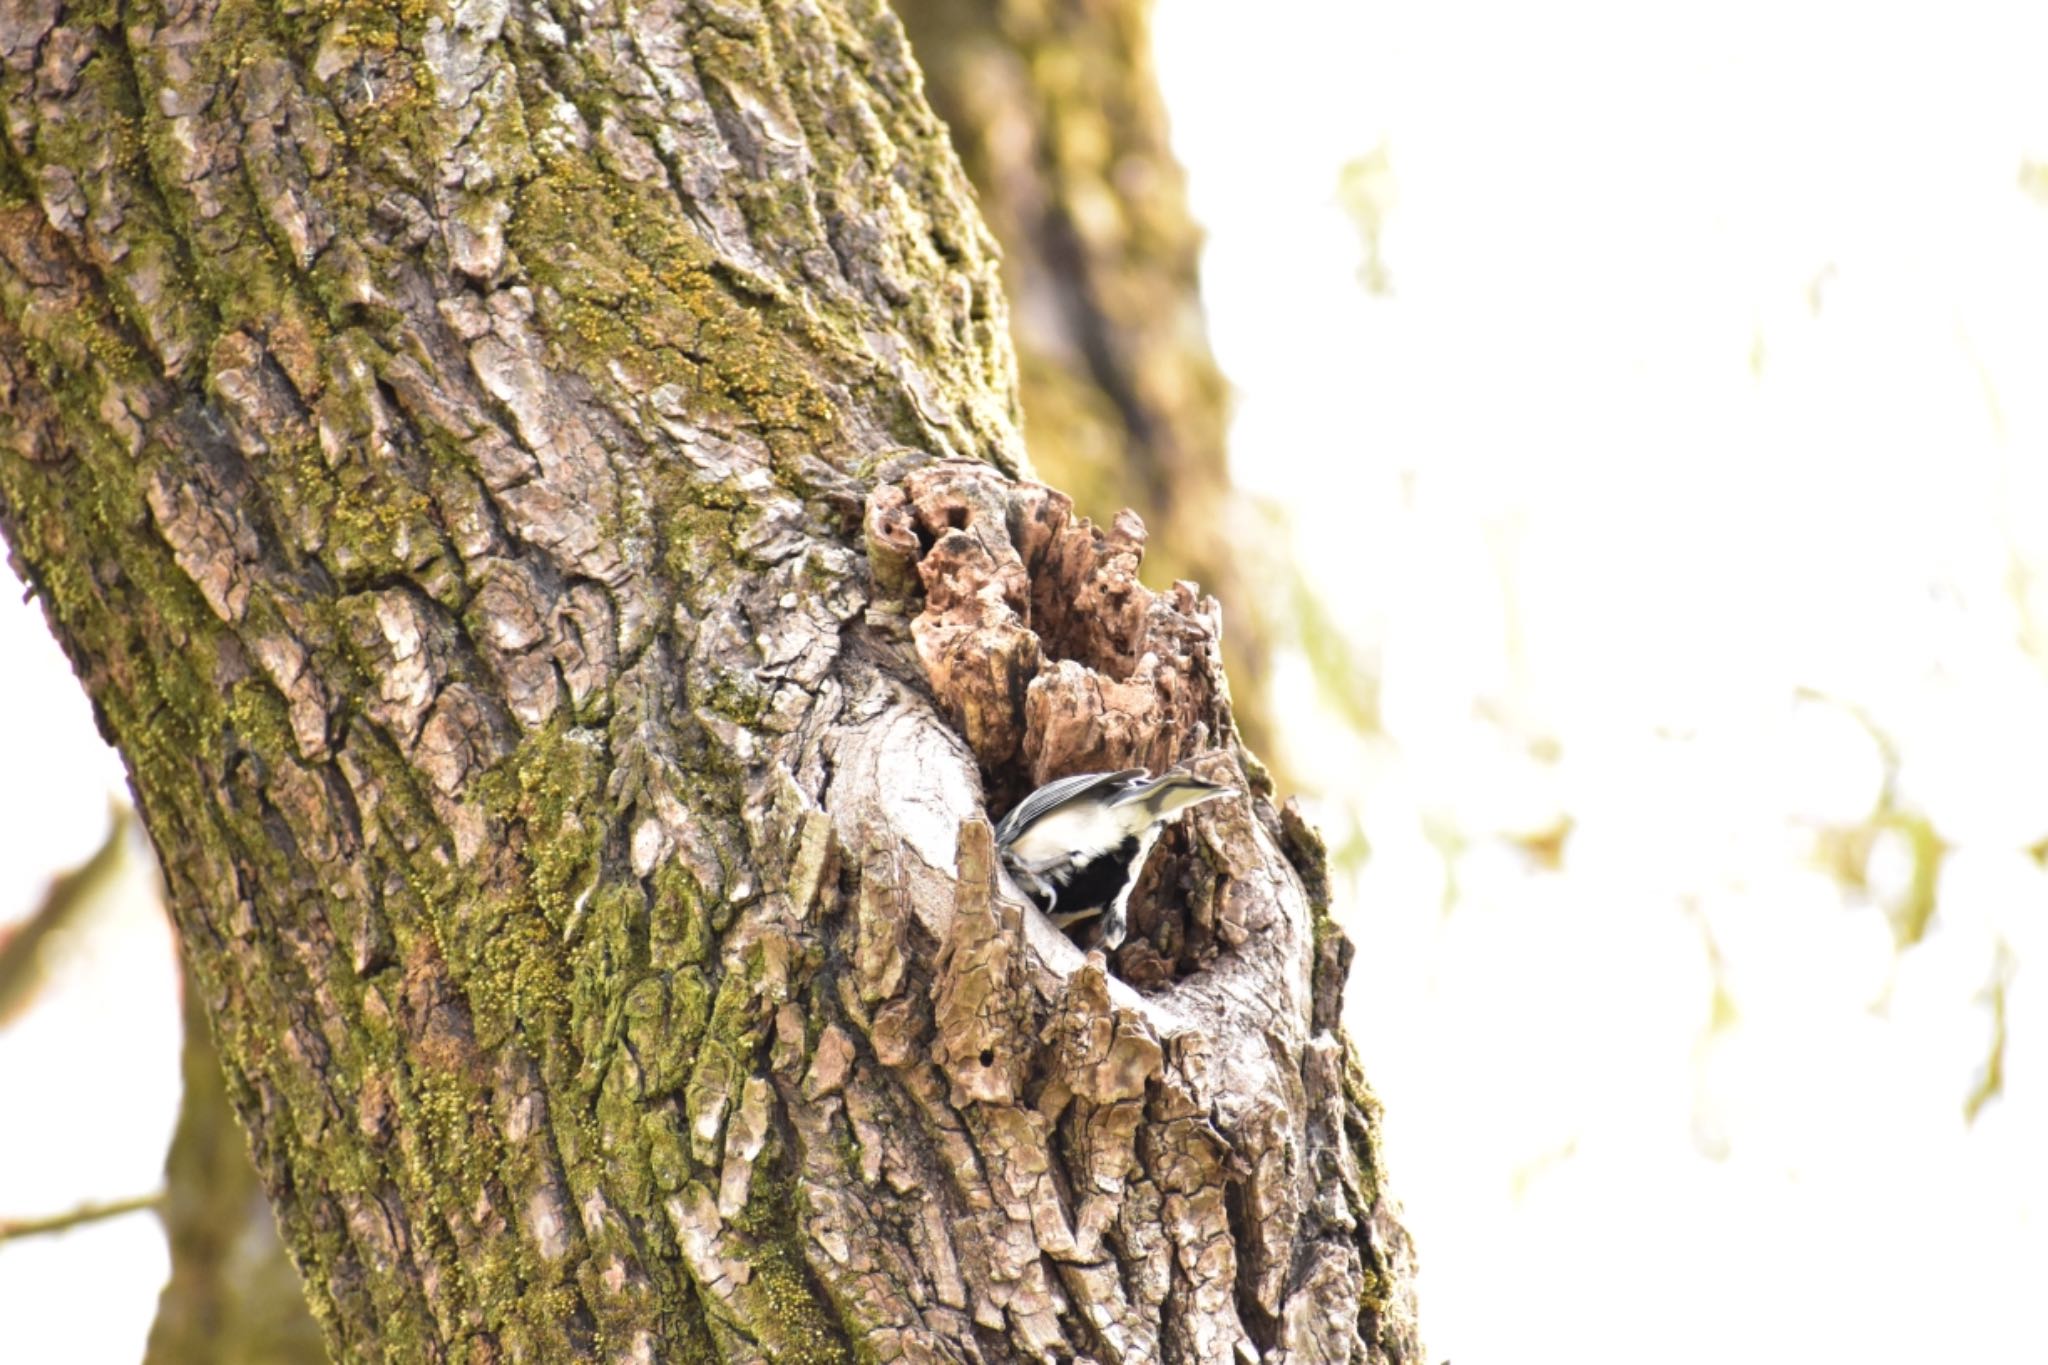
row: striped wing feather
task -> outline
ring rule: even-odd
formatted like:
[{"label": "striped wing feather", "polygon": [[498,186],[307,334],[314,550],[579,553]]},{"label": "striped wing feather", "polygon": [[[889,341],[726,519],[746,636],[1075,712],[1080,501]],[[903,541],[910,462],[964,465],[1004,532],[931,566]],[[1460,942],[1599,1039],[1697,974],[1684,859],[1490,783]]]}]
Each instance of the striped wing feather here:
[{"label": "striped wing feather", "polygon": [[999,822],[994,833],[999,846],[1011,843],[1033,823],[1072,800],[1108,785],[1129,783],[1148,777],[1147,769],[1137,768],[1110,773],[1079,774],[1057,779],[1031,792]]}]

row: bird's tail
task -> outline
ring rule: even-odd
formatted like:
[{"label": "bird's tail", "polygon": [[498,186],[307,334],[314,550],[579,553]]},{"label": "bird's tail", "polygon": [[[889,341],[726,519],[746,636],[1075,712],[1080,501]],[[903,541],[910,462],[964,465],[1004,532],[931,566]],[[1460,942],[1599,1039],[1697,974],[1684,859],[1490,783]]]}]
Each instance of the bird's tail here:
[{"label": "bird's tail", "polygon": [[1170,771],[1151,781],[1134,786],[1118,801],[1119,805],[1134,802],[1141,803],[1154,820],[1170,819],[1186,809],[1214,798],[1236,794],[1235,789],[1182,772]]}]

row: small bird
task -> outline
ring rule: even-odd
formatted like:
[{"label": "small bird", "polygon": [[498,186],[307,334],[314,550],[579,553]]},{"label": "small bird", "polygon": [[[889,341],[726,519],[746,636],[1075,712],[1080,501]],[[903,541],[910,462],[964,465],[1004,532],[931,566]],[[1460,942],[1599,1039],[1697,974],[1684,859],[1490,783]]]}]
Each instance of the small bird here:
[{"label": "small bird", "polygon": [[996,825],[995,836],[1000,855],[1029,897],[1063,929],[1098,912],[1104,912],[1100,944],[1106,951],[1118,947],[1126,935],[1128,898],[1162,829],[1192,806],[1236,791],[1183,772],[1170,771],[1155,779],[1142,767],[1111,773],[1080,774],[1057,779],[1030,793]]}]

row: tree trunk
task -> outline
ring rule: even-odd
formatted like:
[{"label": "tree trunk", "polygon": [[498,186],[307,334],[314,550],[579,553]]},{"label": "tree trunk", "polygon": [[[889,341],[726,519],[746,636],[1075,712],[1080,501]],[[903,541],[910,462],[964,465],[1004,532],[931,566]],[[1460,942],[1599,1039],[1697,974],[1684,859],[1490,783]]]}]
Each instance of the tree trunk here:
[{"label": "tree trunk", "polygon": [[[1098,533],[1024,475],[1005,315],[988,240],[893,20],[879,5],[191,4],[131,8],[0,0],[0,396],[0,524],[126,761],[258,1169],[335,1355],[358,1360],[1417,1360],[1406,1244],[1378,1184],[1371,1109],[1335,1029],[1347,948],[1323,913],[1314,838],[1269,803],[1222,692],[1214,604],[1138,585],[1136,518]],[[1194,812],[1139,892],[1133,937],[1110,965],[1073,947],[996,874],[986,814],[1056,771],[1185,759],[1248,795]]]}]

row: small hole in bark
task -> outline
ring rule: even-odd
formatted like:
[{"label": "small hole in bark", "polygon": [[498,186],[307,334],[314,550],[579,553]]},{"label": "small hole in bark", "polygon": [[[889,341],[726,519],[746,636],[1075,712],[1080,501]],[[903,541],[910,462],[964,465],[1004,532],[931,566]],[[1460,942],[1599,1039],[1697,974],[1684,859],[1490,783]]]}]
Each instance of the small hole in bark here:
[{"label": "small hole in bark", "polygon": [[995,1052],[991,1049],[984,1049],[980,1055],[980,1063],[982,1067],[987,1068],[993,1066],[995,1061]]},{"label": "small hole in bark", "polygon": [[956,505],[946,509],[945,520],[948,527],[952,529],[965,529],[967,525],[967,508],[963,505]]}]

